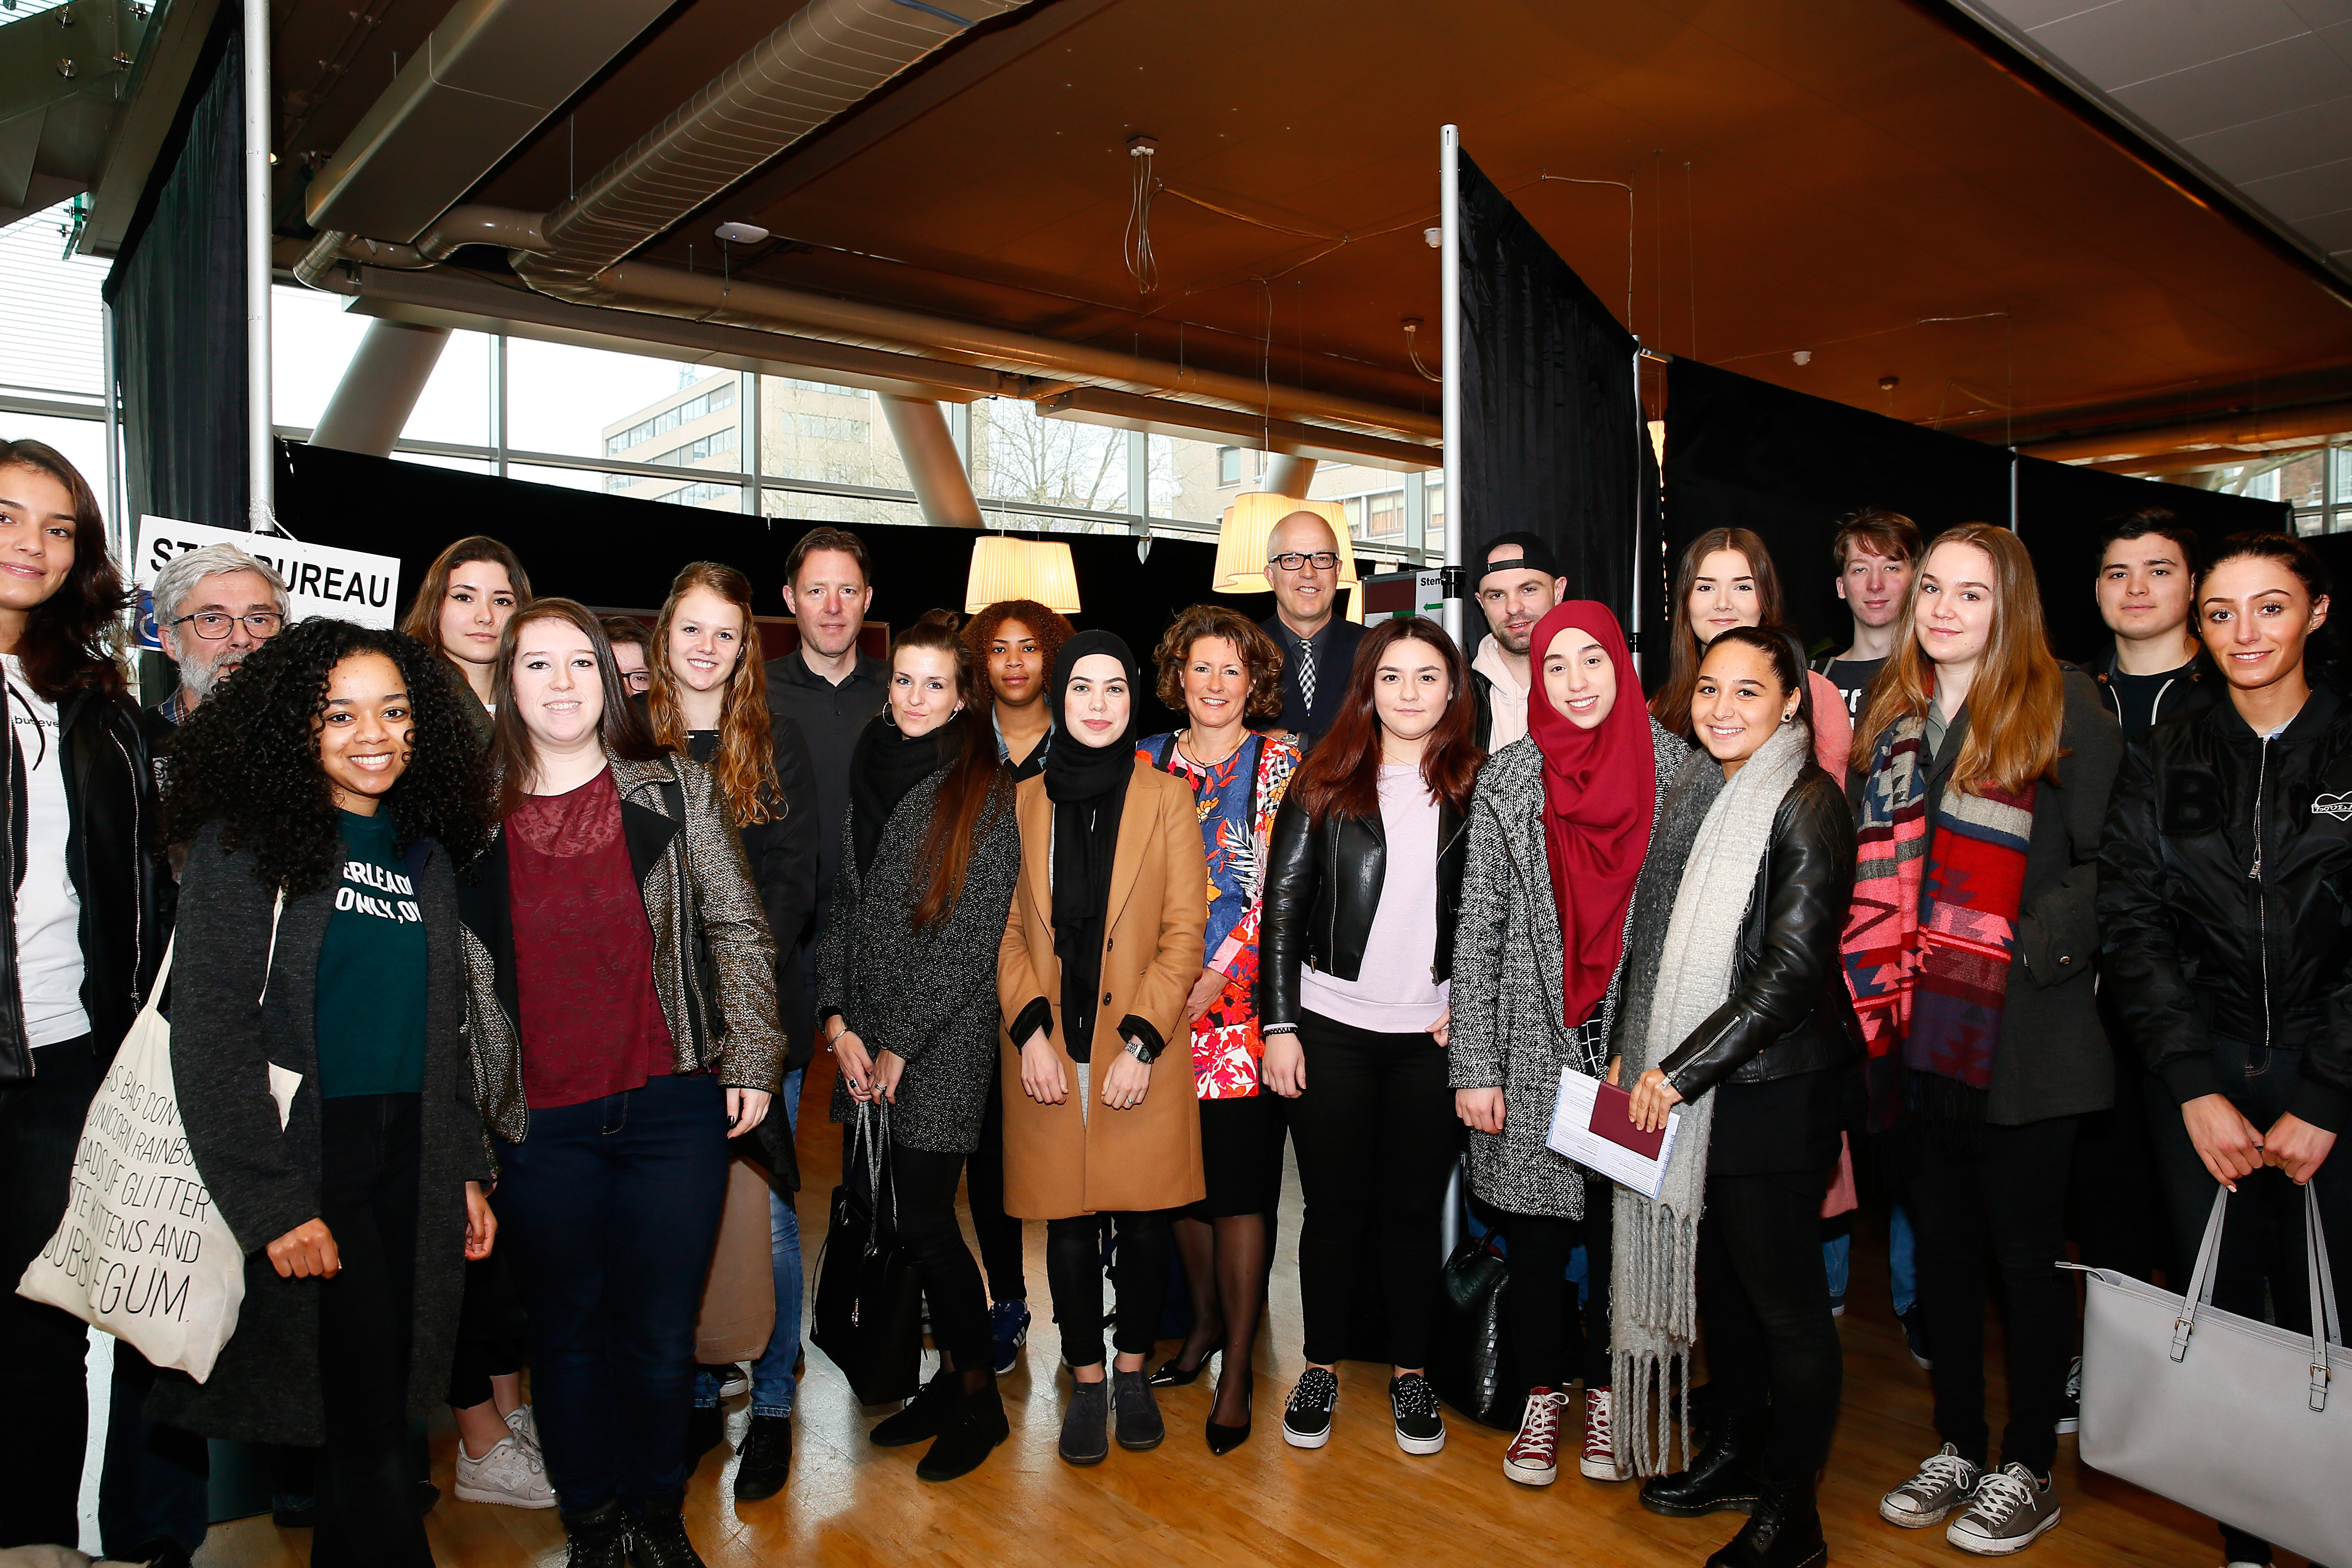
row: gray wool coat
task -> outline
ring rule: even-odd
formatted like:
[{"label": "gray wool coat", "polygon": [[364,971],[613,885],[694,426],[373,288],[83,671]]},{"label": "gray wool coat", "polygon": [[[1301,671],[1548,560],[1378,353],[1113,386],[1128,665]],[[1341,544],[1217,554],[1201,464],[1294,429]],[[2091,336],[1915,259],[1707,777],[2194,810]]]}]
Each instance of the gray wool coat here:
[{"label": "gray wool coat", "polygon": [[[1472,1131],[1467,1135],[1470,1188],[1476,1198],[1507,1213],[1568,1218],[1583,1217],[1586,1172],[1545,1145],[1563,1068],[1577,1064],[1576,1033],[1567,1028],[1562,996],[1562,939],[1546,849],[1541,752],[1529,736],[1505,747],[1483,765],[1473,797],[1451,993],[1450,1078],[1454,1088],[1504,1088],[1504,1129],[1498,1135]],[[1659,802],[1694,750],[1653,720],[1650,724]],[[1624,982],[1622,956],[1595,1017],[1603,1024],[1613,1014]]]},{"label": "gray wool coat", "polygon": [[[971,843],[961,895],[946,919],[927,931],[913,929],[911,913],[919,899],[917,858],[947,768],[915,784],[891,813],[869,868],[861,874],[856,862],[854,802],[845,814],[833,903],[816,954],[818,1016],[838,1014],[875,1056],[887,1049],[907,1060],[890,1112],[892,1142],[918,1151],[968,1153],[976,1150],[991,1083],[997,1072],[1003,1029],[996,981],[997,956],[1021,870],[1021,840],[1011,789],[983,810]],[[837,1079],[831,1104],[831,1120],[845,1122],[855,1109],[844,1079]]]},{"label": "gray wool coat", "polygon": [[[286,902],[270,957],[274,891],[257,879],[250,852],[224,853],[217,823],[201,832],[189,850],[179,887],[170,1004],[173,1075],[187,1138],[214,1202],[246,1253],[246,1291],[235,1332],[204,1384],[173,1372],[160,1373],[148,1408],[157,1421],[209,1436],[314,1447],[325,1439],[320,1367],[320,1279],[280,1279],[262,1249],[320,1213],[321,1104],[313,1027],[318,960],[337,890],[335,881]],[[467,1056],[463,971],[453,870],[440,846],[428,844],[415,882],[428,942],[426,1026],[413,1325],[406,1406],[410,1419],[423,1419],[445,1401],[463,1289],[466,1181],[488,1179],[482,1122],[472,1098]],[[282,1133],[267,1072],[271,1063],[302,1075]]]}]

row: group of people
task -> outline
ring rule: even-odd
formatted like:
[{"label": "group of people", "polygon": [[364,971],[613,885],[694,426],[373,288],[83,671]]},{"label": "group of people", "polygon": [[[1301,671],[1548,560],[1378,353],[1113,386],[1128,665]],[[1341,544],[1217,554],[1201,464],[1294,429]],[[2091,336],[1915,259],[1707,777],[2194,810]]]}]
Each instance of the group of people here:
[{"label": "group of people", "polygon": [[[202,1434],[317,1455],[282,1482],[324,1568],[428,1563],[409,1422],[451,1405],[460,1498],[561,1510],[574,1568],[699,1568],[680,1505],[737,1387],[751,1394],[730,1486],[743,1503],[787,1481],[804,1284],[793,1139],[805,1066],[830,1052],[847,1185],[887,1212],[925,1296],[938,1372],[869,1434],[937,1482],[971,1472],[1010,1432],[997,1385],[1027,1341],[1023,1224],[1039,1220],[1067,1389],[1057,1451],[1076,1466],[1165,1440],[1157,1391],[1217,1373],[1203,1442],[1221,1456],[1247,1442],[1286,1142],[1302,1187],[1303,1369],[1282,1406],[1286,1445],[1324,1447],[1372,1310],[1399,1447],[1441,1451],[1439,1275],[1453,1174],[1509,1258],[1504,1333],[1526,1402],[1505,1475],[1549,1485],[1564,1452],[1664,1515],[1748,1514],[1711,1566],[1801,1568],[1827,1559],[1813,1494],[1841,1403],[1840,1297],[1856,1163],[1895,1195],[1897,1310],[1932,1373],[1940,1451],[1888,1486],[1881,1514],[1986,1555],[2021,1551],[2060,1518],[2052,1475],[2074,1347],[2067,1235],[2156,1269],[2192,1250],[2219,1182],[2240,1212],[2215,1300],[2302,1328],[2301,1203],[2352,1098],[2347,999],[2352,721],[2321,663],[2328,585],[2308,549],[2283,536],[2236,535],[2212,553],[2161,516],[2113,526],[2097,591],[2116,653],[2093,672],[2051,656],[2032,563],[2008,531],[1857,515],[1834,547],[1853,646],[1809,670],[1759,537],[1718,529],[1684,552],[1661,684],[1648,701],[1616,616],[1570,587],[1540,536],[1503,535],[1469,569],[1488,633],[1471,659],[1429,619],[1339,617],[1339,541],[1312,511],[1272,531],[1266,622],[1211,603],[1180,612],[1149,654],[1027,600],[929,616],[872,647],[873,561],[853,532],[810,530],[784,571],[796,647],[762,665],[750,581],[712,562],[682,570],[651,626],[543,596],[498,541],[461,540],[426,572],[402,631],[288,617],[282,584],[232,545],[175,558],[152,591],[177,689],[139,711],[107,639],[125,598],[88,484],[47,447],[0,446],[0,638],[12,716],[15,1003],[0,1042],[0,1269],[21,1269],[57,1224],[89,1100],[175,938],[171,1047],[190,1151],[248,1259],[239,1326],[203,1384],[119,1349],[100,1516],[110,1554],[150,1560],[203,1539]],[[12,1296],[4,1380],[46,1418],[0,1434],[0,1545],[72,1540],[80,1453],[81,1324]],[[697,1325],[737,1167],[765,1181],[775,1329],[749,1368],[697,1362]],[[1610,1183],[1549,1146],[1563,1072],[1615,1084],[1632,1132],[1676,1128],[1655,1199]],[[1992,1464],[1981,1343],[1987,1246],[2008,1301],[2009,1425]],[[2158,1173],[2171,1242],[2089,1194],[2144,1194]],[[1192,1327],[1174,1355],[1150,1364],[1179,1265]],[[2352,1199],[2320,1182],[2329,1246],[2351,1261]],[[2224,1527],[2232,1563],[2266,1563],[2255,1520]],[[1181,722],[1143,734],[1148,691]],[[272,1069],[299,1075],[281,1123]]]}]

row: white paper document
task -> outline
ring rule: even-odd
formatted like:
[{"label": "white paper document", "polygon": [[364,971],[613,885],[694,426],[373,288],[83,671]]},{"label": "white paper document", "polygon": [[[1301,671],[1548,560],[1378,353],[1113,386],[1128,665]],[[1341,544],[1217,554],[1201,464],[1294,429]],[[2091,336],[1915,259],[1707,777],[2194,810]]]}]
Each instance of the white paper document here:
[{"label": "white paper document", "polygon": [[1593,1172],[1655,1201],[1678,1134],[1680,1109],[1670,1110],[1657,1156],[1649,1158],[1591,1131],[1595,1102],[1601,1087],[1600,1081],[1570,1068],[1563,1068],[1547,1144],[1549,1148]]}]

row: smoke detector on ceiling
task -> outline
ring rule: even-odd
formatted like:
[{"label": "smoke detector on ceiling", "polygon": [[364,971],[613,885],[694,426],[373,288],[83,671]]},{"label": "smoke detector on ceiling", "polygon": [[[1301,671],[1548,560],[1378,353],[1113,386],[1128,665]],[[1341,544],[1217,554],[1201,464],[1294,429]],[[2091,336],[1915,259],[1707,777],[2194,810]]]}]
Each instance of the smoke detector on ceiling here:
[{"label": "smoke detector on ceiling", "polygon": [[757,244],[770,237],[770,229],[751,224],[738,222],[728,222],[718,225],[714,234],[721,240],[742,244]]}]

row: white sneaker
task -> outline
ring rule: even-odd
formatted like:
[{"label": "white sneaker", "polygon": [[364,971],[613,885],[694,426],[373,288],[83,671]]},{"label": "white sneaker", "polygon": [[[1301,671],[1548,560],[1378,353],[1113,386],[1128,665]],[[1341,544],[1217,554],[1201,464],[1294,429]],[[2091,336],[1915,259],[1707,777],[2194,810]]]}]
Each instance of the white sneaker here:
[{"label": "white sneaker", "polygon": [[718,1397],[724,1401],[750,1392],[751,1388],[751,1379],[748,1368],[741,1363],[729,1363],[721,1378]]},{"label": "white sneaker", "polygon": [[537,1510],[555,1508],[558,1500],[536,1451],[525,1447],[517,1436],[502,1439],[478,1459],[467,1454],[461,1440],[456,1459],[455,1495],[461,1500]]},{"label": "white sneaker", "polygon": [[514,1437],[534,1455],[543,1456],[535,1419],[534,1405],[525,1403],[504,1417],[505,1423]]}]

